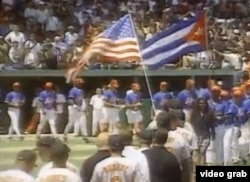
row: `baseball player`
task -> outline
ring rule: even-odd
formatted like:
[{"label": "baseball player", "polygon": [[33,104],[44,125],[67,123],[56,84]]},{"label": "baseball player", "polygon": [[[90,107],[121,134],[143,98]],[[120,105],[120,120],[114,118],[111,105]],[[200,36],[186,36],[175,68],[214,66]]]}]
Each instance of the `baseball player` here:
[{"label": "baseball player", "polygon": [[36,166],[36,157],[37,159],[36,153],[32,150],[23,150],[18,153],[16,158],[16,162],[15,167],[16,165],[18,169],[14,169],[0,172],[0,181],[3,182],[34,182],[34,179],[30,174],[35,166]]},{"label": "baseball player", "polygon": [[39,98],[39,107],[41,111],[40,120],[39,124],[37,128],[36,134],[38,139],[40,138],[40,135],[47,121],[48,122],[49,122],[50,129],[54,137],[57,137],[56,124],[55,125],[56,117],[56,94],[53,89],[53,85],[51,82],[47,82],[45,85],[45,89],[39,93],[38,100]]},{"label": "baseball player", "polygon": [[156,111],[155,110],[155,115],[156,115],[162,111],[163,111],[164,104],[169,100],[172,99],[172,95],[168,92],[167,91],[168,86],[167,82],[161,82],[160,85],[160,91],[156,93],[153,95],[153,99]]},{"label": "baseball player", "polygon": [[74,81],[74,87],[70,90],[68,98],[69,100],[69,121],[64,131],[64,140],[67,141],[67,136],[70,130],[73,126],[75,122],[79,123],[81,133],[86,143],[88,141],[86,137],[87,135],[87,131],[86,108],[87,110],[86,104],[84,98],[84,92],[82,89],[83,83],[84,83],[82,79],[80,78],[76,78]]},{"label": "baseball player", "polygon": [[93,107],[92,116],[92,134],[93,136],[97,136],[98,129],[103,119],[103,99],[102,92],[101,88],[97,88],[96,90],[96,94],[91,97],[90,102],[89,104]]},{"label": "baseball player", "polygon": [[180,91],[177,97],[178,99],[182,104],[183,108],[183,112],[185,113],[185,117],[188,122],[190,118],[190,116],[192,105],[193,103],[196,98],[196,94],[194,88],[194,81],[190,79],[189,78],[186,82],[186,88],[184,90]]},{"label": "baseball player", "polygon": [[183,173],[183,180],[188,181],[190,181],[191,177],[191,163],[190,148],[188,144],[185,140],[176,130],[178,125],[176,117],[174,113],[172,112],[160,112],[156,118],[158,128],[164,128],[168,130],[168,137],[167,141],[165,145],[168,151],[172,152],[176,157],[180,163]]},{"label": "baseball player", "polygon": [[104,122],[108,123],[108,129],[111,134],[116,134],[118,133],[119,121],[120,121],[119,114],[120,109],[124,109],[124,105],[119,105],[118,100],[118,93],[117,88],[118,90],[119,85],[117,80],[111,80],[110,85],[109,83],[110,88],[103,92],[104,106],[104,108],[103,108],[105,120]]},{"label": "baseball player", "polygon": [[214,141],[211,141],[207,151],[207,154],[211,148],[213,154],[212,161],[209,161],[213,164],[217,164],[222,165],[224,162],[224,153],[222,145],[223,146],[224,145],[223,140],[224,142],[225,128],[225,116],[228,108],[220,98],[221,92],[221,88],[218,86],[213,86],[211,89],[211,99],[208,101],[210,109],[214,112],[215,120],[214,125],[215,123],[215,137]]},{"label": "baseball player", "polygon": [[[38,176],[43,173],[47,171],[48,171],[53,168],[53,164],[51,160],[51,147],[56,143],[62,143],[61,141],[55,138],[48,136],[44,137],[40,138],[42,139],[37,140],[36,145],[36,149],[38,152],[38,154],[42,161],[46,163],[46,164],[43,165],[38,173]],[[74,165],[69,162],[67,162],[66,165],[67,169],[68,169],[73,172],[79,174],[79,172],[78,168],[74,166]]]},{"label": "baseball player", "polygon": [[54,181],[54,182],[58,181],[71,182],[81,182],[80,176],[76,173],[73,172],[67,168],[67,163],[69,156],[69,149],[66,145],[61,142],[56,142],[51,146],[50,151],[52,166],[52,168],[39,174],[36,180],[36,182],[50,182]]},{"label": "baseball player", "polygon": [[128,120],[129,126],[134,132],[134,134],[138,133],[140,131],[140,127],[139,125],[142,121],[142,115],[140,109],[141,105],[142,107],[141,100],[140,88],[139,84],[134,83],[131,88],[132,90],[132,92],[128,93],[125,98],[125,102],[126,114]]},{"label": "baseball player", "polygon": [[91,179],[91,182],[99,182],[103,181],[118,182],[143,182],[146,180],[142,174],[139,165],[132,160],[122,157],[122,153],[124,146],[121,136],[117,135],[111,135],[108,142],[110,147],[111,157],[105,159],[98,163],[95,168]]},{"label": "baseball player", "polygon": [[13,130],[16,134],[17,134],[20,139],[21,140],[25,139],[21,135],[19,126],[20,114],[21,110],[19,109],[23,106],[24,102],[24,96],[20,91],[20,83],[18,82],[16,82],[12,84],[13,90],[6,95],[5,102],[8,106],[8,112],[10,119],[11,123],[10,125],[8,135],[10,140],[12,137]]},{"label": "baseball player", "polygon": [[233,91],[233,98],[228,110],[227,114],[230,116],[234,126],[233,127],[230,138],[227,139],[230,141],[231,141],[232,159],[234,163],[238,163],[240,161],[239,156],[239,138],[241,134],[241,128],[247,121],[247,109],[245,104],[244,103],[244,98],[243,91],[240,89]]}]

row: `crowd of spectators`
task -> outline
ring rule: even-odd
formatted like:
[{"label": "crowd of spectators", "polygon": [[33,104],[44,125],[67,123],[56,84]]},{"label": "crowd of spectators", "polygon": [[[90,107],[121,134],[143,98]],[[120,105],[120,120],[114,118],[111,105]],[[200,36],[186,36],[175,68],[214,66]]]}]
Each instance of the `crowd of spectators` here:
[{"label": "crowd of spectators", "polygon": [[[177,22],[181,19],[185,19],[191,16],[197,11],[205,7],[207,8],[209,17],[208,22],[208,51],[183,56],[166,67],[186,69],[192,69],[199,68],[203,69],[210,68],[216,69],[223,68],[230,68],[238,70],[248,67],[250,55],[248,49],[250,45],[250,2],[245,0],[240,1],[236,0],[202,0],[198,1],[192,0],[187,1],[171,0],[67,0],[2,0],[0,14],[0,65],[1,69],[62,69],[75,65],[94,37],[120,17],[128,12],[132,14],[138,38],[140,42],[146,40]],[[115,69],[119,68],[128,69],[139,69],[140,65],[133,64],[131,60],[127,63],[105,63],[105,61],[96,57],[86,69]]]}]

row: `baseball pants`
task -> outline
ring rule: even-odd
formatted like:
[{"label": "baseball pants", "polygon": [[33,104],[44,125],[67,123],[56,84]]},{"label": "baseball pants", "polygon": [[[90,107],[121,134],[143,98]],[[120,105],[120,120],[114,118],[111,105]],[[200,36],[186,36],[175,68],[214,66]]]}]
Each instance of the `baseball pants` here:
[{"label": "baseball pants", "polygon": [[49,124],[51,132],[54,136],[55,137],[57,136],[56,123],[55,125],[56,117],[56,111],[52,109],[50,110],[45,110],[45,113],[41,113],[40,117],[40,121],[38,126],[37,128],[36,135],[39,136],[40,136],[41,133],[47,121]]},{"label": "baseball pants", "polygon": [[215,127],[215,133],[214,148],[215,160],[215,164],[220,164],[220,165],[224,163],[224,147],[223,149],[224,143],[223,144],[224,140],[225,130],[225,125],[223,124],[221,124]]},{"label": "baseball pants", "polygon": [[82,135],[83,136],[87,136],[87,124],[86,113],[82,112],[82,111],[75,108],[72,108],[72,114],[70,120],[68,122],[64,131],[64,134],[67,135],[76,122],[77,123],[78,123],[80,127],[80,131]]},{"label": "baseball pants", "polygon": [[11,137],[14,131],[18,136],[21,136],[19,125],[20,113],[20,109],[10,108],[8,110],[8,114],[10,118],[10,122],[11,122],[8,133],[8,136]]},{"label": "baseball pants", "polygon": [[228,165],[232,159],[232,149],[231,145],[233,140],[234,132],[234,126],[232,125],[225,125],[225,133],[223,139],[223,145],[224,151],[223,149],[224,155],[224,165]]},{"label": "baseball pants", "polygon": [[109,130],[108,128],[110,134],[118,134],[118,125],[120,120],[119,117],[119,110],[115,108],[107,108],[107,107],[103,109],[104,113],[105,121],[108,122],[109,126]]},{"label": "baseball pants", "polygon": [[98,131],[98,128],[100,123],[103,119],[103,109],[93,109],[92,116],[92,135],[96,135]]},{"label": "baseball pants", "polygon": [[240,130],[239,127],[235,127],[234,125],[233,129],[232,144],[231,143],[232,151],[232,160],[236,162],[239,161],[239,134]]}]

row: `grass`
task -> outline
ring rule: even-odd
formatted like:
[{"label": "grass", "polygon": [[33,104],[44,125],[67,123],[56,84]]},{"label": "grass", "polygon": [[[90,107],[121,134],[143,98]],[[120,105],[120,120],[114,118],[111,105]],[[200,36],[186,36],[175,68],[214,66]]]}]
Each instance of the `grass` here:
[{"label": "grass", "polygon": [[[26,135],[24,141],[20,141],[16,140],[9,141],[6,136],[1,136],[0,147],[0,171],[5,170],[12,168],[14,168],[14,164],[17,153],[21,150],[26,149],[31,149],[35,148],[35,144],[36,140],[34,135]],[[73,164],[80,168],[80,167],[84,160],[94,153],[95,153],[96,149],[96,147],[93,143],[89,144],[84,143],[81,138],[77,138],[70,136],[69,135],[69,140],[67,144],[68,144],[71,149],[70,160]],[[34,174],[36,174],[39,169],[43,164],[42,162],[38,160],[38,167],[34,170]],[[92,140],[94,139],[89,139]]]}]

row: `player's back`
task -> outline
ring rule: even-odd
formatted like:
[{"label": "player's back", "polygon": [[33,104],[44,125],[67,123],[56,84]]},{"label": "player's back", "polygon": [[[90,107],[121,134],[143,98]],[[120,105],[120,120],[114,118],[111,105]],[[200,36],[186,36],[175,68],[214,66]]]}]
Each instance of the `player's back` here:
[{"label": "player's back", "polygon": [[81,182],[80,176],[77,174],[73,172],[68,169],[64,168],[53,168],[40,174],[36,180],[36,182],[54,182],[58,181],[63,182]]},{"label": "player's back", "polygon": [[174,153],[179,162],[190,158],[189,146],[188,145],[184,139],[180,134],[175,131],[169,131],[168,134],[168,138],[166,143],[165,146],[170,152]]},{"label": "player's back", "polygon": [[20,170],[16,170],[12,169],[14,170],[9,170],[0,172],[0,182],[34,182],[35,180],[32,176]]},{"label": "player's back", "polygon": [[111,181],[117,182],[121,181],[132,182],[140,182],[143,180],[138,164],[131,160],[126,158],[120,157],[110,157],[106,159],[97,164],[94,170],[94,172],[92,176],[91,182]]},{"label": "player's back", "polygon": [[[48,163],[42,166],[38,174],[38,178],[40,175],[41,174],[53,168],[53,163],[51,162]],[[66,163],[66,168],[74,173],[79,174],[79,172],[78,168],[69,162]]]}]

